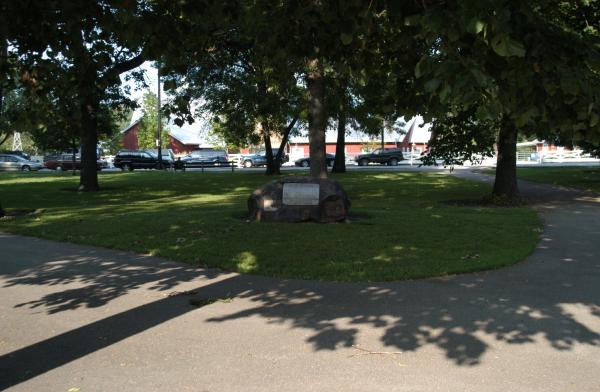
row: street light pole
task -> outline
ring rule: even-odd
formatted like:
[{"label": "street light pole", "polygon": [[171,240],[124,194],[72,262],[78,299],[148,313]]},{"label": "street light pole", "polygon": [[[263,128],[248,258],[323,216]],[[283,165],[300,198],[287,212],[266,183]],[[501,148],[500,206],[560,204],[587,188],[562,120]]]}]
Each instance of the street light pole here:
[{"label": "street light pole", "polygon": [[158,90],[157,95],[157,129],[156,142],[156,146],[158,150],[158,169],[163,169],[162,158],[161,141],[162,135],[161,106],[161,98],[160,75],[160,69],[157,65],[157,85]]}]

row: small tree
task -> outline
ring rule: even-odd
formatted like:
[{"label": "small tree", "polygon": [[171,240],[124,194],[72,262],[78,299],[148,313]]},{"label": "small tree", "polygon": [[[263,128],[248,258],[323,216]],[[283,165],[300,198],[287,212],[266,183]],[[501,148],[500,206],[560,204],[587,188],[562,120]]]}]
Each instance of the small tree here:
[{"label": "small tree", "polygon": [[[142,100],[142,116],[140,121],[140,125],[137,132],[138,144],[141,149],[152,149],[156,148],[156,141],[158,133],[158,100],[157,95],[150,91],[144,93]],[[168,140],[169,130],[168,130],[166,118],[162,115],[161,120],[161,140]]]}]

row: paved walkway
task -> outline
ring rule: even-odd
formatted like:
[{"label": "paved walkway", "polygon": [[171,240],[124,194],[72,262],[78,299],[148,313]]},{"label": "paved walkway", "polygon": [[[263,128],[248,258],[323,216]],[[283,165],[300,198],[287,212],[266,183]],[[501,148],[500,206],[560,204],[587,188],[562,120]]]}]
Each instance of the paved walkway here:
[{"label": "paved walkway", "polygon": [[[600,205],[596,199],[544,186],[521,184],[524,193],[543,192],[546,204],[541,208],[546,228],[536,252],[525,262],[497,271],[435,279],[384,284],[337,284],[273,279],[203,270],[157,258],[95,248],[0,234],[0,390],[25,391],[386,391],[600,391]],[[484,180],[483,176],[460,170],[459,175]]]}]

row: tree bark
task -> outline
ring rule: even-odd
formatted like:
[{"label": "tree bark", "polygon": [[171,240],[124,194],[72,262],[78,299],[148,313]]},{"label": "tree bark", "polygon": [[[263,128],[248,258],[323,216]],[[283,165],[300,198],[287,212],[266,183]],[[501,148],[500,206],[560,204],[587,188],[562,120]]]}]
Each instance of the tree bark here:
[{"label": "tree bark", "polygon": [[97,145],[98,141],[97,132],[97,116],[98,104],[94,98],[90,96],[90,92],[80,91],[82,95],[81,110],[81,127],[80,131],[81,139],[81,163],[80,182],[78,190],[86,192],[95,191],[99,191],[97,167]]},{"label": "tree bark", "polygon": [[513,124],[507,121],[503,121],[500,130],[498,140],[498,151],[496,171],[495,181],[493,191],[493,196],[504,197],[512,200],[519,197],[519,192],[517,183],[516,168],[516,156],[517,130]]},{"label": "tree bark", "polygon": [[324,81],[322,73],[322,67],[318,58],[315,58],[308,61],[307,83],[309,100],[309,145],[310,167],[310,175],[316,177],[323,178],[327,178],[327,174],[325,154],[325,144],[326,116],[324,102]]},{"label": "tree bark", "polygon": [[[0,38],[0,67],[6,66],[7,50],[7,44],[5,38]],[[4,116],[4,83],[0,83],[0,116]],[[4,144],[11,134],[6,128],[0,131],[1,132],[8,132],[4,136],[0,138],[0,146]]]},{"label": "tree bark", "polygon": [[286,128],[283,132],[282,137],[282,138],[278,151],[274,158],[275,164],[281,167],[282,163],[282,159],[284,152],[285,146],[287,145],[291,131],[295,125],[299,117],[295,117]]},{"label": "tree bark", "polygon": [[266,164],[266,170],[265,175],[280,175],[280,169],[279,165],[275,165],[275,161],[273,156],[270,133],[270,123],[266,120],[261,123],[261,127],[265,146]]},{"label": "tree bark", "polygon": [[91,57],[85,44],[79,35],[76,35],[77,39],[75,45],[77,52],[74,63],[74,66],[77,71],[79,80],[77,91],[77,95],[80,113],[80,124],[81,160],[80,182],[78,187],[78,191],[85,192],[92,192],[99,191],[97,167],[97,158],[96,154],[98,139],[97,133],[98,123],[97,117],[100,104],[99,100],[98,81],[98,77]]},{"label": "tree bark", "polygon": [[345,142],[346,124],[346,120],[345,105],[341,105],[340,110],[338,117],[338,124],[336,145],[336,149],[334,165],[331,172],[338,173],[346,173],[345,156]]}]

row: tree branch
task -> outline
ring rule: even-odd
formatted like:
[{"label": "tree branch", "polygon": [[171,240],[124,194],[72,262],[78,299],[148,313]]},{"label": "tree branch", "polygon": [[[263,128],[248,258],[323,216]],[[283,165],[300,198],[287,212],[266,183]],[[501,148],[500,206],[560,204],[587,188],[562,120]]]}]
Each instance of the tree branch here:
[{"label": "tree branch", "polygon": [[123,73],[131,70],[140,66],[144,63],[146,59],[142,52],[140,54],[130,59],[117,63],[104,74],[101,79],[107,79],[113,76],[117,76]]},{"label": "tree branch", "polygon": [[289,135],[299,118],[299,116],[296,116],[286,128],[283,134],[283,136],[276,156],[275,159],[276,164],[280,163],[283,155],[283,151],[289,139]]},{"label": "tree branch", "polygon": [[5,143],[8,138],[9,138],[10,134],[11,133],[7,133],[2,139],[0,142],[0,146]]}]

